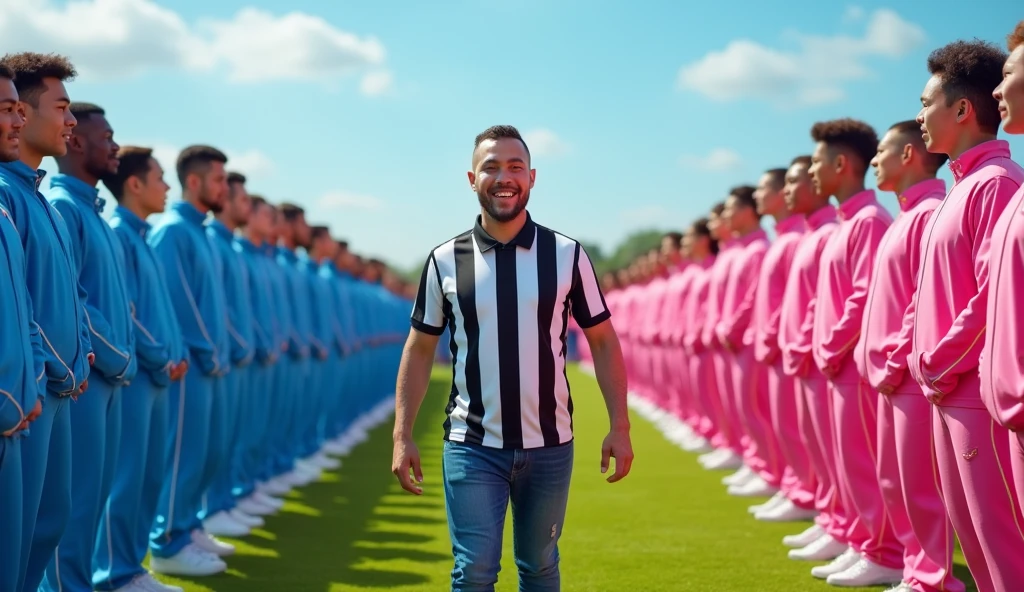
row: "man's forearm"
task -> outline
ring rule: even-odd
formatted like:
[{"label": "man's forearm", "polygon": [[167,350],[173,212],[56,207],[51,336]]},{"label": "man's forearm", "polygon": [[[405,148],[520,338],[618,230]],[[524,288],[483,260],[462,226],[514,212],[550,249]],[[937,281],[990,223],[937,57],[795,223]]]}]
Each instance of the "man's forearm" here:
[{"label": "man's forearm", "polygon": [[418,412],[425,397],[433,364],[433,354],[407,345],[404,349],[399,368],[396,389],[396,400],[394,436],[395,440],[405,439],[411,437]]},{"label": "man's forearm", "polygon": [[595,373],[608,410],[611,430],[626,429],[630,427],[627,402],[627,380],[625,367],[618,339],[614,337],[603,339],[598,343],[591,344],[591,348]]}]

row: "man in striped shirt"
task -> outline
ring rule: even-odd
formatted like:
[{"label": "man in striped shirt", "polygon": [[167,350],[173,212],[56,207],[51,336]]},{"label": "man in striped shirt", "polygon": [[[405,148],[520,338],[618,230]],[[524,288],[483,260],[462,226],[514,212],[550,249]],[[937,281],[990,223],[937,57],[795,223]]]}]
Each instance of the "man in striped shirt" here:
[{"label": "man in striped shirt", "polygon": [[454,367],[453,382],[446,412],[443,475],[455,564],[452,574],[452,591],[492,590],[500,567],[502,533],[508,502],[512,498],[516,561],[522,589],[534,591],[560,590],[557,542],[562,532],[573,460],[572,401],[565,373],[566,332],[570,313],[585,333],[609,414],[611,430],[603,444],[601,471],[607,472],[610,456],[616,459],[615,473],[607,480],[614,483],[628,474],[633,457],[626,404],[626,373],[619,344],[591,262],[578,242],[536,224],[525,210],[535,178],[527,147],[515,127],[495,126],[477,136],[469,181],[483,209],[474,228],[433,249],[424,267],[396,387],[393,471],[406,491],[421,495],[422,470],[418,451],[412,437],[414,420],[425,395],[438,338],[448,326]]}]

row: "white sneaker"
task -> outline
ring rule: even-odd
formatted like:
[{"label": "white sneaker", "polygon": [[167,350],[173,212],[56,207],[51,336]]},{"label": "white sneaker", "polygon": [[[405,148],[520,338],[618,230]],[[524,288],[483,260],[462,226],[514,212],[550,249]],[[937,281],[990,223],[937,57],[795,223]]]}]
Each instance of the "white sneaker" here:
[{"label": "white sneaker", "polygon": [[336,470],[342,466],[342,462],[330,456],[329,456],[322,450],[305,460],[312,465],[323,470]]},{"label": "white sneaker", "polygon": [[743,465],[742,458],[731,450],[727,450],[716,462],[709,462],[704,465],[707,470],[723,470],[738,469]]},{"label": "white sneaker", "polygon": [[265,525],[265,521],[261,517],[248,514],[236,507],[228,512],[230,517],[238,523],[250,528],[258,528]]},{"label": "white sneaker", "polygon": [[758,476],[744,484],[730,486],[727,492],[731,495],[739,497],[770,497],[775,495],[780,490],[770,485]]},{"label": "white sneaker", "polygon": [[279,475],[264,483],[262,483],[257,486],[257,490],[262,492],[269,496],[285,496],[292,492],[292,487]]},{"label": "white sneaker", "polygon": [[831,575],[826,580],[828,584],[840,587],[865,587],[883,585],[891,585],[902,581],[903,569],[889,568],[876,564],[866,558],[862,558],[852,566],[842,572]]},{"label": "white sneaker", "polygon": [[185,592],[182,588],[166,584],[163,583],[154,578],[152,574],[148,572],[137,577],[135,581],[143,592]]},{"label": "white sneaker", "polygon": [[848,569],[858,562],[861,558],[860,554],[852,548],[848,548],[845,552],[828,564],[812,568],[811,573],[812,576],[819,579],[826,579],[830,576],[844,571]]},{"label": "white sneaker", "polygon": [[714,450],[709,441],[701,436],[697,435],[692,440],[681,445],[682,450],[693,453],[703,454]]},{"label": "white sneaker", "polygon": [[276,497],[274,497],[257,489],[250,497],[256,502],[265,507],[269,508],[275,513],[284,507],[285,501]]},{"label": "white sneaker", "polygon": [[271,507],[260,502],[256,497],[257,493],[255,492],[247,497],[237,501],[235,509],[245,514],[253,517],[264,516],[275,514],[278,508]]},{"label": "white sneaker", "polygon": [[901,583],[893,587],[886,590],[885,592],[915,592],[911,584],[905,582],[901,582]]},{"label": "white sneaker", "polygon": [[775,507],[755,514],[755,518],[760,521],[771,522],[798,522],[812,519],[817,516],[818,512],[813,509],[804,509],[797,506],[786,497],[783,502]]},{"label": "white sneaker", "polygon": [[728,449],[722,448],[717,448],[698,457],[698,462],[702,465],[706,467],[708,463],[716,462],[722,458],[728,451]]},{"label": "white sneaker", "polygon": [[227,512],[222,511],[217,513],[203,521],[203,530],[211,535],[233,537],[240,537],[250,534],[250,527],[238,521]]},{"label": "white sneaker", "polygon": [[799,534],[785,536],[782,540],[783,545],[791,548],[798,549],[805,547],[820,538],[825,534],[825,530],[817,524],[814,524]]},{"label": "white sneaker", "polygon": [[775,509],[789,501],[783,492],[779,491],[770,499],[766,503],[750,506],[747,511],[756,517],[760,514],[775,510]]},{"label": "white sneaker", "polygon": [[228,543],[221,541],[210,534],[198,529],[192,532],[191,537],[192,543],[200,549],[219,557],[226,557],[234,554],[236,550],[234,546]]},{"label": "white sneaker", "polygon": [[173,557],[167,558],[151,557],[150,566],[155,572],[168,575],[197,577],[198,576],[209,576],[224,572],[227,567],[226,563],[214,554],[204,550],[193,544],[189,544]]},{"label": "white sneaker", "polygon": [[741,484],[746,482],[756,475],[747,465],[744,465],[735,472],[728,475],[722,478],[721,482],[723,485],[730,486],[736,484]]},{"label": "white sneaker", "polygon": [[327,440],[322,447],[322,451],[330,455],[338,457],[338,456],[342,457],[348,454],[348,450],[337,440]]},{"label": "white sneaker", "polygon": [[790,559],[809,561],[829,561],[836,558],[846,550],[848,546],[836,540],[831,535],[825,534],[803,548],[789,551],[788,555]]},{"label": "white sneaker", "polygon": [[320,468],[302,459],[295,460],[295,466],[294,471],[300,480],[298,485],[303,486],[308,485],[320,479],[323,472]]}]

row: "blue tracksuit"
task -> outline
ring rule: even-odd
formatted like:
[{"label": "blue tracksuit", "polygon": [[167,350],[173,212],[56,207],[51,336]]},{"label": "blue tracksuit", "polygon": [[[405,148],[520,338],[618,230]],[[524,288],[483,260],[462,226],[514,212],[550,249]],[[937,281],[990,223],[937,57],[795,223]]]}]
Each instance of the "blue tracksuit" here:
[{"label": "blue tracksuit", "polygon": [[163,266],[171,301],[190,359],[190,369],[183,381],[171,389],[169,399],[169,455],[168,473],[161,491],[154,528],[151,535],[151,548],[154,556],[172,557],[190,542],[191,531],[202,527],[199,517],[203,495],[213,479],[207,472],[210,441],[219,439],[220,435],[211,419],[213,400],[220,388],[220,379],[230,371],[231,353],[227,327],[227,315],[219,257],[207,237],[204,225],[205,215],[188,202],[179,202],[172,205],[149,234],[148,241]]},{"label": "blue tracksuit", "polygon": [[121,427],[120,389],[135,376],[134,337],[124,276],[124,254],[120,243],[101,215],[105,202],[99,196],[97,188],[71,176],[60,174],[51,179],[50,202],[65,220],[71,239],[70,249],[78,280],[85,292],[85,318],[95,355],[88,394],[71,407],[72,455],[72,508],[70,521],[42,583],[41,591],[92,590],[92,557],[101,511],[109,492],[117,460]]},{"label": "blue tracksuit", "polygon": [[271,449],[267,444],[267,438],[273,434],[274,419],[271,415],[277,368],[276,364],[282,352],[283,337],[280,333],[274,307],[274,297],[267,257],[248,238],[235,238],[235,248],[240,252],[247,271],[253,319],[253,344],[255,359],[249,370],[250,389],[244,396],[248,401],[239,420],[244,429],[239,430],[239,454],[235,461],[236,471],[232,493],[236,499],[247,497],[252,491],[256,482],[274,477],[264,472]]},{"label": "blue tracksuit", "polygon": [[349,392],[349,382],[351,374],[349,367],[349,358],[351,354],[351,335],[346,323],[351,315],[351,311],[344,293],[343,280],[339,271],[333,263],[329,261],[321,264],[319,272],[325,283],[326,293],[324,297],[327,307],[331,312],[333,342],[336,361],[334,369],[329,375],[333,382],[331,388],[326,392],[327,398],[322,421],[318,427],[321,440],[331,439],[340,435],[345,427],[339,424],[345,398]]},{"label": "blue tracksuit", "polygon": [[118,206],[109,223],[123,250],[125,282],[130,305],[130,317],[135,329],[135,355],[138,365],[138,376],[122,391],[122,428],[120,452],[111,491],[103,510],[94,556],[93,586],[98,590],[115,590],[128,584],[137,576],[145,573],[142,563],[148,550],[148,541],[166,471],[170,466],[167,447],[168,395],[171,367],[187,357],[169,294],[163,266],[145,239],[151,226],[129,210]]},{"label": "blue tracksuit", "polygon": [[240,418],[245,412],[243,408],[251,403],[247,396],[251,388],[249,366],[255,356],[253,331],[253,314],[247,267],[240,252],[235,250],[233,233],[220,221],[214,220],[209,222],[206,231],[222,263],[222,279],[227,307],[232,372],[223,378],[223,394],[215,400],[212,420],[220,424],[221,442],[211,443],[209,458],[214,481],[206,495],[205,517],[234,508],[235,502],[231,494],[235,467],[233,461],[239,446]]},{"label": "blue tracksuit", "polygon": [[295,458],[294,449],[294,426],[297,419],[297,398],[304,394],[303,384],[309,362],[311,348],[305,333],[300,327],[296,294],[293,282],[293,271],[281,262],[280,248],[272,245],[267,245],[268,268],[275,292],[275,307],[279,325],[286,339],[287,357],[279,364],[278,389],[275,395],[275,416],[277,423],[277,440],[274,444],[274,452],[271,463],[271,473],[276,476],[292,470]]},{"label": "blue tracksuit", "polygon": [[30,301],[25,280],[28,270],[24,250],[16,228],[7,211],[0,207],[0,245],[3,255],[0,259],[0,306],[6,313],[6,321],[0,329],[0,501],[0,541],[11,541],[0,555],[0,590],[16,590],[21,569],[21,542],[23,534],[23,488],[21,451],[23,438],[27,432],[13,432],[33,409],[37,402],[45,397],[43,354],[39,333],[31,314]]},{"label": "blue tracksuit", "polygon": [[32,315],[38,327],[45,358],[45,376],[47,395],[43,402],[43,413],[32,426],[32,437],[22,442],[23,492],[23,527],[21,567],[18,589],[35,592],[66,528],[71,508],[71,445],[69,397],[75,396],[90,372],[88,357],[92,347],[85,323],[83,306],[84,292],[79,284],[71,250],[72,240],[62,217],[37,190],[45,172],[33,170],[22,162],[0,163],[0,203],[9,213],[17,228],[24,250],[29,272],[26,279]]},{"label": "blue tracksuit", "polygon": [[306,416],[308,420],[303,428],[301,456],[307,457],[317,453],[323,445],[322,431],[329,403],[336,398],[334,391],[339,384],[335,375],[340,359],[340,355],[335,328],[335,319],[331,288],[327,281],[320,273],[321,265],[306,255],[299,258],[299,268],[305,277],[308,287],[311,335],[316,341],[319,352],[311,377],[312,382],[311,389],[312,396],[307,398],[308,402]]},{"label": "blue tracksuit", "polygon": [[283,247],[278,247],[277,261],[284,271],[285,284],[289,295],[288,300],[296,339],[305,346],[305,356],[295,361],[290,384],[292,395],[288,413],[289,421],[283,456],[288,458],[287,465],[291,466],[294,460],[303,456],[304,448],[302,439],[304,428],[310,422],[313,376],[321,364],[323,347],[316,338],[312,330],[312,321],[308,303],[310,302],[309,288],[306,276],[299,268],[298,256],[291,250]]},{"label": "blue tracksuit", "polygon": [[333,416],[333,432],[338,435],[344,433],[349,427],[354,419],[353,412],[353,401],[360,395],[355,387],[358,376],[358,354],[357,350],[358,340],[355,323],[356,312],[355,305],[355,279],[346,272],[337,270],[335,284],[339,326],[345,349],[344,378],[340,395]]}]

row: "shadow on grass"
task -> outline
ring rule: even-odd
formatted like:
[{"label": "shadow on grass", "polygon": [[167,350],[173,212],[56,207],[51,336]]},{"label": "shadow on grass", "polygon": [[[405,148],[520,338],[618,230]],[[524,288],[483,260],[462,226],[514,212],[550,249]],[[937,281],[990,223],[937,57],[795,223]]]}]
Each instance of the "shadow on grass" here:
[{"label": "shadow on grass", "polygon": [[[228,559],[229,572],[218,577],[197,579],[191,582],[221,592],[248,592],[252,590],[325,591],[336,585],[383,589],[426,584],[432,580],[419,573],[365,566],[367,562],[396,560],[421,563],[437,563],[450,560],[450,556],[416,548],[436,542],[436,537],[425,534],[401,531],[403,525],[437,526],[445,522],[444,500],[435,487],[427,490],[423,496],[403,498],[389,469],[392,450],[391,420],[372,430],[368,440],[343,460],[343,467],[316,483],[292,494],[282,512],[268,519],[265,528],[238,542],[239,554]],[[416,439],[422,449],[439,448],[438,427],[443,420],[443,406],[436,403],[445,398],[451,384],[436,376],[431,379],[427,401],[417,422]]]}]

